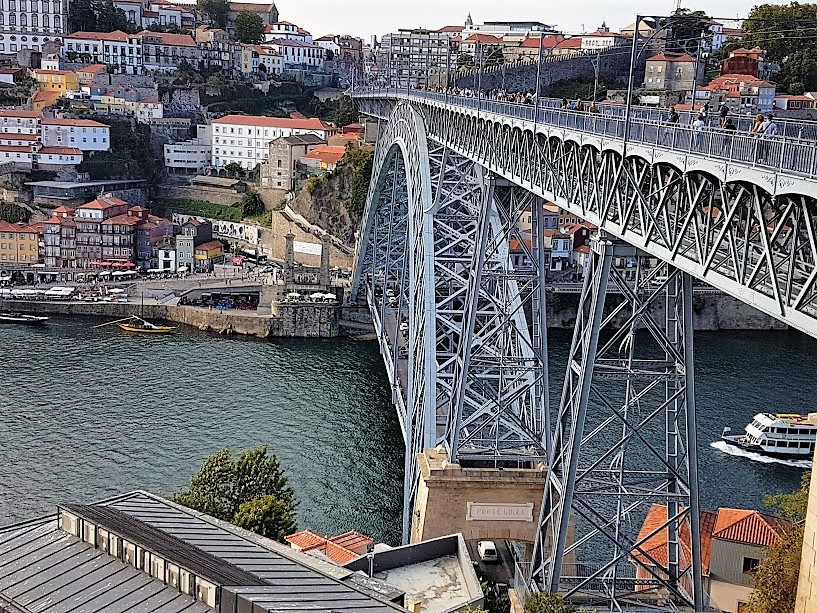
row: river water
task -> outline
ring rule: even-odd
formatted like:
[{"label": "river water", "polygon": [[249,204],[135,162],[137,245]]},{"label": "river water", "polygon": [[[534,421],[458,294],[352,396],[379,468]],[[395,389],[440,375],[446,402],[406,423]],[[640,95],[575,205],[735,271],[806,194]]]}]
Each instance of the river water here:
[{"label": "river water", "polygon": [[[299,524],[325,533],[356,529],[393,544],[399,540],[403,457],[402,441],[377,345],[341,339],[268,341],[221,337],[187,330],[171,336],[143,337],[121,334],[115,326],[93,330],[94,319],[54,319],[43,329],[8,326],[0,328],[0,347],[3,363],[0,391],[0,526],[51,511],[60,502],[87,502],[140,487],[166,495],[183,487],[205,456],[223,447],[242,449],[262,443],[278,454],[299,499]],[[706,507],[727,506],[759,507],[764,493],[794,490],[803,471],[797,467],[729,455],[711,446],[726,425],[741,429],[757,410],[816,411],[814,399],[817,342],[794,332],[721,332],[696,335],[696,362],[702,504]],[[549,335],[554,380],[563,372],[570,334],[561,331]]]}]

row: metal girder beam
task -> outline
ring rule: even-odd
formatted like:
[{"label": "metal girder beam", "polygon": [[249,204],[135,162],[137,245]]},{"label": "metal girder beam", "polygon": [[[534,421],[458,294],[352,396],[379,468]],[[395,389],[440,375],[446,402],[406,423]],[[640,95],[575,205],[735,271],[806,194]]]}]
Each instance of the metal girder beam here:
[{"label": "metal girder beam", "polygon": [[[690,276],[667,266],[665,278],[643,264],[646,254],[639,252],[635,269],[618,269],[610,265],[620,244],[603,236],[596,241],[582,291],[561,401],[554,429],[553,447],[532,570],[532,586],[613,611],[625,610],[631,602],[667,600],[696,611],[704,611],[705,595],[702,589],[692,335],[692,288]],[[611,282],[624,299],[616,305],[605,304]],[[636,444],[639,454],[629,451]]]}]

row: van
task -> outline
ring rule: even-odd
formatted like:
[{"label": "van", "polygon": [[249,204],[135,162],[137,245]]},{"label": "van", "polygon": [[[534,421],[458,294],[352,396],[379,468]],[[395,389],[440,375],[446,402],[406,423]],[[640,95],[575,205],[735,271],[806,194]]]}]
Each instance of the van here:
[{"label": "van", "polygon": [[485,563],[494,563],[498,562],[498,556],[496,547],[494,541],[479,541],[477,549],[480,560]]}]

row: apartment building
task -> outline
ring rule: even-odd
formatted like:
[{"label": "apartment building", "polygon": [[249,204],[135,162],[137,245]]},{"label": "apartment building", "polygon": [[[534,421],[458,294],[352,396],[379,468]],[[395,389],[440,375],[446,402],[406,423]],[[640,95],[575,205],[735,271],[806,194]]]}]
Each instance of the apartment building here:
[{"label": "apartment building", "polygon": [[695,81],[695,59],[686,53],[662,52],[648,58],[646,62],[645,89],[650,90],[685,91],[693,89]]},{"label": "apartment building", "polygon": [[54,40],[58,41],[67,32],[68,0],[3,0],[0,4],[0,55],[7,54],[16,54],[19,50],[29,49],[35,51],[42,51],[44,44]]},{"label": "apartment building", "polygon": [[304,156],[317,147],[326,143],[325,140],[313,134],[306,134],[277,138],[269,143],[268,159],[261,164],[260,178],[262,186],[285,190],[294,190],[298,174],[296,168],[298,159]]},{"label": "apartment building", "polygon": [[108,151],[110,147],[110,127],[105,124],[91,120],[81,119],[46,118],[41,120],[41,139],[44,146],[51,147],[74,147],[84,151]]},{"label": "apartment building", "polygon": [[143,42],[141,34],[130,34],[118,30],[111,32],[75,32],[64,37],[62,47],[63,55],[70,61],[82,61],[109,65],[116,73],[137,74],[142,72],[143,60],[142,46]]},{"label": "apartment building", "polygon": [[288,38],[277,38],[265,42],[264,46],[280,55],[284,73],[288,70],[304,70],[308,72],[323,72],[326,52],[324,48],[314,43]]},{"label": "apartment building", "polygon": [[103,254],[102,225],[103,221],[127,212],[128,205],[126,201],[109,195],[105,195],[98,198],[77,208],[74,215],[74,220],[76,224],[76,266],[80,268],[90,268],[91,262],[101,262]]},{"label": "apartment building", "polygon": [[64,206],[60,206],[52,212],[52,216],[44,222],[44,263],[47,268],[76,268],[76,224],[73,219],[75,209]]},{"label": "apartment building", "polygon": [[0,112],[0,134],[5,133],[28,134],[39,134],[41,130],[42,113],[33,111],[21,110],[12,110],[2,109]]},{"label": "apartment building", "polygon": [[39,262],[39,231],[37,227],[21,223],[11,223],[0,219],[0,265],[5,264],[33,265]]},{"label": "apartment building", "polygon": [[458,49],[455,33],[446,28],[438,31],[422,29],[402,29],[382,37],[378,66],[380,71],[388,75],[390,81],[402,87],[419,87],[436,86],[445,82],[442,75],[455,66]]},{"label": "apartment building", "polygon": [[63,70],[48,70],[38,69],[31,72],[37,83],[39,88],[48,91],[57,92],[63,96],[72,91],[76,91],[79,87],[79,83],[78,76],[75,72]]},{"label": "apartment building", "polygon": [[268,147],[270,142],[278,138],[295,135],[313,134],[325,140],[338,129],[317,118],[301,119],[294,119],[238,115],[228,115],[212,122],[213,136],[211,163],[216,167],[221,167],[232,162],[236,162],[246,169],[252,169],[268,157]]},{"label": "apartment building", "polygon": [[261,45],[251,45],[241,44],[241,73],[247,75],[257,73],[273,74],[274,75],[283,73],[283,58],[280,53],[271,48],[265,47]]}]

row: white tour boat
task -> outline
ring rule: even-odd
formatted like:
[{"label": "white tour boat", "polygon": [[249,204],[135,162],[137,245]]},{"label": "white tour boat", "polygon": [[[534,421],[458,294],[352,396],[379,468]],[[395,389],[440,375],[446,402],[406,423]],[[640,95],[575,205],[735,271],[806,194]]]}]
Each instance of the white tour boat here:
[{"label": "white tour boat", "polygon": [[796,414],[780,414],[758,413],[746,427],[744,434],[736,435],[730,434],[731,428],[724,428],[721,439],[727,443],[743,449],[773,457],[787,459],[804,459],[811,460],[814,454],[815,444],[817,437],[817,427],[808,422],[807,416]]}]

